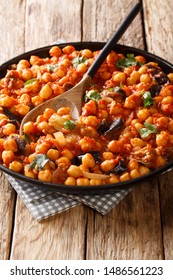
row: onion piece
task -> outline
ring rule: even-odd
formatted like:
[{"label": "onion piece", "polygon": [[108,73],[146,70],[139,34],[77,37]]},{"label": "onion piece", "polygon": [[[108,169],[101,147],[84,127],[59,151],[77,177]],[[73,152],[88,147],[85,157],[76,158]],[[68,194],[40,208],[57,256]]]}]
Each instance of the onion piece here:
[{"label": "onion piece", "polygon": [[101,179],[102,180],[110,178],[110,176],[108,175],[100,174],[92,173],[84,171],[83,170],[83,175],[85,178],[94,179]]}]

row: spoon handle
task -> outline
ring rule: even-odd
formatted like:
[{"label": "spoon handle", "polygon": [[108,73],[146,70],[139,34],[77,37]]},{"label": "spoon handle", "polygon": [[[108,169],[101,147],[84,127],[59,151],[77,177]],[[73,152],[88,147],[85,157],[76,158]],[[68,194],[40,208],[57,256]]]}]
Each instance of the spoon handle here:
[{"label": "spoon handle", "polygon": [[95,61],[91,66],[87,72],[86,74],[92,78],[93,78],[98,69],[101,65],[114,46],[122,36],[123,34],[131,23],[138,13],[142,8],[142,6],[140,2],[136,3],[130,12],[113,35],[106,44],[100,53]]}]

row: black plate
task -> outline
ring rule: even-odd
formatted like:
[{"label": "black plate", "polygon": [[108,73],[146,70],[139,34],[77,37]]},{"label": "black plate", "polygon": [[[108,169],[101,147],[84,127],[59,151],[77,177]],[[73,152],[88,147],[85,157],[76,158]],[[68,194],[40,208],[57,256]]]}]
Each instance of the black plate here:
[{"label": "black plate", "polygon": [[[95,186],[68,186],[60,184],[48,183],[33,179],[17,173],[0,164],[0,169],[20,182],[25,182],[25,184],[37,186],[42,189],[45,188],[57,191],[63,193],[81,194],[88,193],[86,194],[116,192],[123,189],[127,189],[133,186],[136,186],[143,181],[151,179],[151,178],[160,174],[173,168],[173,161],[160,168],[151,172],[148,174],[135,179],[123,182],[120,182],[116,184],[111,184]],[[143,50],[123,45],[117,44],[114,48],[115,51],[119,53],[128,54],[141,55],[145,57],[148,62],[150,61],[157,62],[162,69],[166,73],[173,72],[173,65],[167,61],[157,56]],[[24,59],[29,60],[31,55],[36,55],[40,57],[48,57],[50,48],[54,45],[51,45],[44,47],[33,50],[20,55],[6,62],[0,66],[0,79],[6,75],[6,72],[10,65],[18,63],[19,60]],[[76,49],[79,50],[86,48],[88,48],[94,51],[102,49],[105,43],[101,42],[69,42],[65,44],[53,44],[58,46],[61,48],[69,44],[75,46]]]}]

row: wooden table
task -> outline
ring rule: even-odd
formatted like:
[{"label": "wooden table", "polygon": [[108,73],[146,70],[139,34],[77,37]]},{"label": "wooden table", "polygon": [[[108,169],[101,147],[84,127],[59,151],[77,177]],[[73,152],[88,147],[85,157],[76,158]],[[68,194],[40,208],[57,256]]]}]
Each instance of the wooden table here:
[{"label": "wooden table", "polygon": [[[121,260],[125,259],[144,260],[173,259],[173,172],[171,171],[135,188],[106,216],[102,216],[93,210],[83,205],[79,206],[47,219],[39,223],[33,218],[21,200],[4,177],[3,173],[0,173],[0,259],[15,259],[19,260],[32,259],[40,259],[44,260],[55,259],[70,260],[97,259],[107,260],[116,259]],[[26,51],[49,44],[57,40],[69,41],[106,41],[136,1],[130,0],[56,0],[14,0],[8,1],[0,0],[0,21],[1,31],[0,54],[0,63]],[[120,43],[145,49],[166,59],[173,62],[173,19],[172,15],[173,5],[173,0],[143,0],[143,12],[137,17],[121,39]]]}]

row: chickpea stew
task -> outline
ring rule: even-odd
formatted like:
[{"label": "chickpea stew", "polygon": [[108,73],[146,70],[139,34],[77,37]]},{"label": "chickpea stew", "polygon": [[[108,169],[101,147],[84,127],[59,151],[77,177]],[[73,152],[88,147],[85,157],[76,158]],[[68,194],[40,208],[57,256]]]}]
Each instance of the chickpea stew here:
[{"label": "chickpea stew", "polygon": [[25,123],[22,136],[18,135],[21,119],[33,108],[41,104],[45,101],[61,94],[78,83],[96,58],[99,52],[88,48],[77,50],[73,44],[61,47],[55,45],[49,48],[49,56],[43,57],[36,55],[32,55],[27,59],[21,59],[16,63],[12,64],[0,81],[0,164],[16,173],[21,174],[29,178],[49,183],[60,184],[68,186],[97,186],[129,181],[144,176],[161,167],[173,160],[173,72],[166,73],[157,62],[147,60],[145,56],[132,53],[125,54],[112,50],[97,72],[84,96],[81,116],[75,122],[71,117],[69,107],[63,107],[55,111],[49,107],[35,120]]}]

